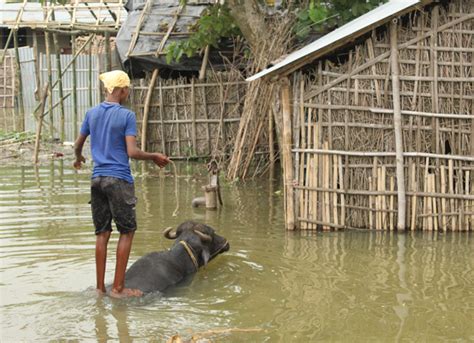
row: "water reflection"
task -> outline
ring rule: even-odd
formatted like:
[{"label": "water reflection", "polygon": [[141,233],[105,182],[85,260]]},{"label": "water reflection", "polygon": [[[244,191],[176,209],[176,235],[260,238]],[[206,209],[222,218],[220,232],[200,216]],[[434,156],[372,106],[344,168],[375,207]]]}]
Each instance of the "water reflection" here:
[{"label": "water reflection", "polygon": [[[73,171],[67,162],[53,161],[47,167],[0,168],[0,301],[2,321],[0,337],[2,341],[62,340],[119,341],[163,341],[177,333],[189,338],[193,333],[226,328],[258,328],[262,331],[214,335],[211,339],[219,341],[291,342],[296,341],[395,341],[474,340],[472,321],[474,306],[473,242],[469,233],[407,233],[351,231],[343,232],[284,232],[283,224],[281,185],[268,179],[242,184],[222,183],[224,206],[219,212],[190,208],[191,200],[202,193],[201,187],[208,181],[199,168],[186,164],[179,165],[179,198],[175,199],[175,180],[172,176],[163,177],[153,168],[145,170],[135,167],[138,220],[139,227],[132,251],[131,262],[151,251],[166,249],[172,244],[161,235],[163,227],[179,225],[185,218],[206,222],[231,242],[231,250],[215,259],[185,284],[162,295],[152,295],[136,301],[118,301],[105,297],[98,297],[89,289],[94,283],[94,238],[89,205],[89,171]],[[106,278],[112,281],[117,234],[113,233]],[[178,217],[172,217],[177,201],[179,205]]]}]

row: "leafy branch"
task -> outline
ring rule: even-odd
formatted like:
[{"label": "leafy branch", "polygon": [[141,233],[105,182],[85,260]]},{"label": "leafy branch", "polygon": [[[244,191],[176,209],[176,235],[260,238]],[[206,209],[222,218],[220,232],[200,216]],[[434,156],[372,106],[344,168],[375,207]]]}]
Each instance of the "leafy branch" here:
[{"label": "leafy branch", "polygon": [[166,60],[168,64],[174,61],[179,62],[184,54],[189,58],[207,46],[211,46],[217,48],[221,39],[234,36],[239,35],[240,31],[232,18],[226,5],[217,4],[209,7],[195,24],[188,28],[192,33],[190,37],[185,40],[172,42],[167,46],[166,55]]}]

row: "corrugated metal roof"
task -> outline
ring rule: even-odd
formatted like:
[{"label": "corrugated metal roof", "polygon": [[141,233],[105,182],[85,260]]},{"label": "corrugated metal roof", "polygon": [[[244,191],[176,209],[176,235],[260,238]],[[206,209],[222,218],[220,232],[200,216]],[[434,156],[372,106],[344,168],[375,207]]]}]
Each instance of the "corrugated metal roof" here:
[{"label": "corrugated metal roof", "polygon": [[247,81],[252,81],[262,77],[267,77],[276,74],[286,74],[291,71],[297,69],[303,65],[331,51],[364,34],[376,26],[379,26],[394,17],[404,13],[417,5],[429,3],[431,1],[421,0],[392,0],[357,18],[306,46],[290,54],[284,59],[273,66],[263,70],[247,79]]}]

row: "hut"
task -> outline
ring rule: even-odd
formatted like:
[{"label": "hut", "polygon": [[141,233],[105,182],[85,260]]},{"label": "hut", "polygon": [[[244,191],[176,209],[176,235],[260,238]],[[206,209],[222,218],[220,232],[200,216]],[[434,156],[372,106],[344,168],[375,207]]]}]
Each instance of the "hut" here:
[{"label": "hut", "polygon": [[136,112],[141,145],[144,150],[160,150],[175,159],[206,158],[211,156],[224,158],[230,149],[238,127],[245,94],[246,84],[242,76],[235,66],[225,65],[224,59],[233,60],[234,46],[227,41],[223,41],[218,48],[206,47],[201,53],[191,57],[185,55],[178,61],[167,61],[166,56],[168,47],[189,38],[196,29],[199,20],[216,1],[195,0],[191,1],[169,0],[163,1],[149,0],[145,1],[129,0],[125,6],[128,12],[127,18],[117,35],[116,45],[123,67],[135,78],[132,91],[131,106]]},{"label": "hut", "polygon": [[283,115],[282,147],[285,184],[285,212],[287,229],[346,229],[470,231],[474,230],[474,57],[473,35],[474,5],[471,0],[431,1],[407,0],[392,0],[289,55],[280,62],[250,77],[249,81],[262,77],[281,86],[280,101]]}]

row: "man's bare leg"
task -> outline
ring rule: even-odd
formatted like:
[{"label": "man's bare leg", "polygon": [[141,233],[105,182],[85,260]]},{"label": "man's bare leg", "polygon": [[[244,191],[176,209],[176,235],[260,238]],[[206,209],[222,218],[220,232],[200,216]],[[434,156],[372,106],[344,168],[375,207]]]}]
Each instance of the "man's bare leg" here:
[{"label": "man's bare leg", "polygon": [[128,233],[121,233],[120,236],[117,247],[116,258],[116,266],[113,287],[110,293],[110,296],[115,297],[119,297],[140,296],[144,294],[138,289],[129,289],[124,287],[125,279],[125,274],[133,239],[134,232],[130,232]]},{"label": "man's bare leg", "polygon": [[98,293],[106,293],[104,278],[105,279],[106,264],[107,252],[107,248],[108,242],[111,234],[110,230],[105,232],[99,233],[96,237],[96,248],[95,252],[96,266],[96,289]]}]

